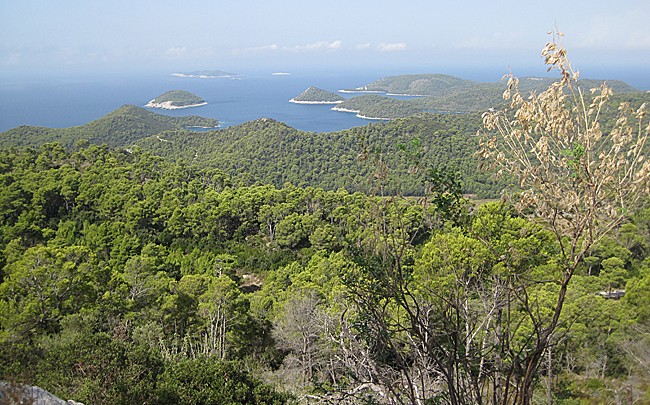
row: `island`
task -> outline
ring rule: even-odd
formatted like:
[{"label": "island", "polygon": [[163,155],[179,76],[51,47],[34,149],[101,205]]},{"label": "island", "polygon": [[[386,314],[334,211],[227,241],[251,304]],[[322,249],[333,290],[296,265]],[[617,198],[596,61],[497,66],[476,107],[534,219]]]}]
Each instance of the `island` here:
[{"label": "island", "polygon": [[440,74],[417,74],[413,75],[403,75],[386,77],[375,81],[369,84],[353,89],[344,89],[338,91],[344,93],[385,93],[389,95],[427,96],[442,95],[454,90],[473,86],[475,82],[448,75]]},{"label": "island", "polygon": [[240,75],[220,70],[199,70],[201,71],[196,71],[184,73],[173,73],[172,76],[184,78],[199,78],[203,79],[224,78],[236,78]]},{"label": "island", "polygon": [[196,107],[206,105],[207,102],[195,94],[182,90],[173,90],[162,94],[145,105],[145,107],[165,109],[169,110]]},{"label": "island", "polygon": [[299,95],[289,100],[289,102],[300,104],[338,104],[344,102],[345,98],[335,93],[321,89],[311,86]]},{"label": "island", "polygon": [[[449,114],[466,114],[485,111],[491,108],[500,108],[504,102],[502,96],[506,86],[505,81],[489,82],[478,82],[442,74],[412,74],[386,77],[356,88],[339,90],[340,93],[360,93],[364,95],[346,99],[343,103],[336,105],[332,110],[355,113],[361,118],[372,119],[396,119],[423,112],[433,112]],[[554,82],[553,78],[524,77],[519,79],[519,90],[523,93],[539,92],[549,87]],[[608,80],[607,84],[616,93],[623,97],[635,99],[639,97],[639,90],[619,80]],[[603,80],[580,79],[578,86],[585,92],[602,85]]]}]

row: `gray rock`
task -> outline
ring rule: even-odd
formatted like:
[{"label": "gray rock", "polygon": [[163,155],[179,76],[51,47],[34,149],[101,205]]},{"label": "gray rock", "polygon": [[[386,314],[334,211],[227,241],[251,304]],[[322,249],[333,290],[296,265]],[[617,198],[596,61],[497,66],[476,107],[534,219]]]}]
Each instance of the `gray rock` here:
[{"label": "gray rock", "polygon": [[38,405],[83,405],[82,403],[71,400],[63,400],[55,396],[49,392],[37,386],[29,386],[20,384],[10,383],[4,381],[0,381],[0,403],[8,405],[25,405],[29,404]]}]

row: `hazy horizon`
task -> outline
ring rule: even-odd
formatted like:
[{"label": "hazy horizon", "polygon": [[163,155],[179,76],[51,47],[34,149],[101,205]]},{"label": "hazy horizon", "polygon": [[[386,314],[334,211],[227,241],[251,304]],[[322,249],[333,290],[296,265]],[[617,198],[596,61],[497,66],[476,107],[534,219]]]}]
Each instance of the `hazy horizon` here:
[{"label": "hazy horizon", "polygon": [[170,72],[215,69],[238,72],[309,70],[338,71],[342,69],[384,71],[390,73],[449,73],[485,69],[497,76],[510,70],[519,75],[541,74],[545,71],[539,50],[552,38],[547,32],[557,27],[566,34],[563,40],[575,65],[589,77],[599,76],[588,72],[640,71],[650,67],[650,4],[646,1],[595,2],[579,1],[570,2],[550,1],[532,4],[510,1],[472,1],[448,2],[416,0],[398,4],[364,0],[349,2],[334,0],[326,3],[290,0],[278,4],[259,0],[220,4],[194,1],[91,2],[74,0],[64,2],[0,0],[0,75],[35,74],[45,77],[69,74],[122,74],[143,73],[162,74]]}]

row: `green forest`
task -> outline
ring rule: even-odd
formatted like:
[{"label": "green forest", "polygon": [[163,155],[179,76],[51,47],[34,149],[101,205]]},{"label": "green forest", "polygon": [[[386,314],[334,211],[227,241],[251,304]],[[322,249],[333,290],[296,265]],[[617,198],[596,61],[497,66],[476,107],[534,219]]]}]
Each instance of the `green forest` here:
[{"label": "green forest", "polygon": [[[88,404],[535,404],[650,403],[650,164],[646,161],[650,123],[638,98],[618,98],[604,85],[585,95],[560,48],[549,44],[543,54],[561,77],[539,93],[523,97],[517,79],[509,78],[503,108],[480,114],[422,114],[334,133],[306,133],[267,118],[212,132],[184,131],[185,122],[165,122],[130,107],[132,121],[153,124],[125,133],[120,145],[93,141],[94,125],[53,133],[39,132],[12,145],[4,132],[0,160],[0,379],[18,390],[22,384],[41,387],[60,397]],[[479,204],[468,195],[492,198]]]},{"label": "green forest", "polygon": [[290,102],[305,103],[322,103],[335,104],[340,102],[344,100],[344,98],[338,94],[328,91],[312,86],[311,86],[297,96],[291,99]]},{"label": "green forest", "polygon": [[[201,104],[206,102],[202,98],[190,92],[182,90],[172,90],[164,93],[155,98],[148,103],[148,105],[161,105],[168,102],[170,106],[177,107],[183,107],[196,105]],[[158,106],[153,108],[159,108]]]},{"label": "green forest", "polygon": [[99,119],[84,125],[70,128],[50,128],[44,127],[22,126],[3,132],[0,136],[0,148],[8,148],[14,146],[25,146],[36,147],[49,142],[57,142],[70,150],[77,142],[88,142],[101,145],[105,144],[110,147],[127,146],[144,137],[153,136],[165,130],[182,129],[193,126],[202,127],[217,127],[218,120],[196,116],[172,117],[154,113],[143,108],[130,105],[125,105]]},{"label": "green forest", "polygon": [[[504,105],[502,94],[505,88],[505,82],[476,82],[442,74],[421,74],[419,75],[402,75],[383,78],[367,85],[344,91],[353,92],[370,92],[418,96],[411,99],[397,99],[379,94],[364,95],[351,98],[336,107],[354,111],[365,117],[391,119],[407,117],[420,112],[470,113],[481,112]],[[622,81],[609,79],[606,84],[620,97],[634,98],[646,102],[650,99],[648,92],[642,92]],[[549,87],[554,81],[550,78],[529,77],[520,79],[519,86],[521,93],[540,92]],[[575,85],[586,93],[592,88],[596,88],[603,84],[603,80],[581,79]]]}]

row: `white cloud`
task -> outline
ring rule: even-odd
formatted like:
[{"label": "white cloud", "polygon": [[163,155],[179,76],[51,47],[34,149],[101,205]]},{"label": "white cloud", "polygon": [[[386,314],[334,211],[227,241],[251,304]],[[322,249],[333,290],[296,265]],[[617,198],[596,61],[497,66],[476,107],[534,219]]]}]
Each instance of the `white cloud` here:
[{"label": "white cloud", "polygon": [[269,44],[271,45],[266,45],[254,47],[239,49],[235,49],[234,52],[237,53],[255,53],[272,51],[276,51],[280,49],[280,46],[276,44]]},{"label": "white cloud", "polygon": [[291,47],[285,47],[282,49],[292,52],[314,51],[323,50],[327,50],[331,51],[340,49],[342,46],[342,41],[340,40],[330,42],[326,41],[320,41],[307,44],[303,45],[299,45]]},{"label": "white cloud", "polygon": [[369,49],[371,47],[371,43],[363,43],[361,44],[357,44],[355,48],[359,50]]},{"label": "white cloud", "polygon": [[177,58],[184,56],[188,48],[184,47],[171,47],[173,48],[168,48],[165,52],[166,55],[170,57]]},{"label": "white cloud", "polygon": [[387,52],[402,51],[407,49],[407,44],[403,42],[400,42],[396,43],[382,43],[377,46],[377,50],[381,52]]},{"label": "white cloud", "polygon": [[235,54],[262,53],[265,52],[279,52],[277,51],[297,53],[302,52],[327,51],[336,51],[342,49],[344,43],[340,40],[333,41],[320,41],[304,44],[289,46],[282,46],[275,44],[254,47],[244,48],[238,48],[231,51]]}]

